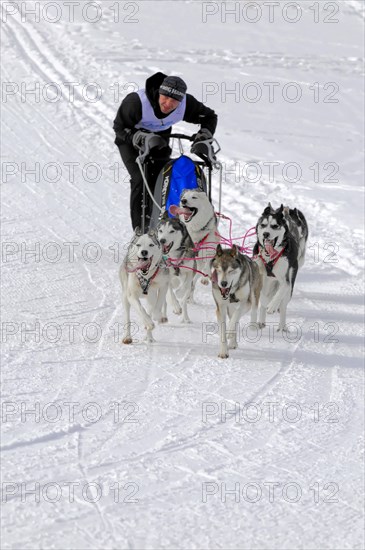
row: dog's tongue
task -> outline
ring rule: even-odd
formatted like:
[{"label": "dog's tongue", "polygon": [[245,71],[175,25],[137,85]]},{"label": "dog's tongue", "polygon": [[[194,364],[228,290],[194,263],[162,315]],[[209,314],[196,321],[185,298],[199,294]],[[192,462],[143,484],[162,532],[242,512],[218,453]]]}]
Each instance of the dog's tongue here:
[{"label": "dog's tongue", "polygon": [[137,267],[138,269],[142,269],[148,266],[148,265],[150,261],[148,258],[148,260],[140,259],[138,261]]},{"label": "dog's tongue", "polygon": [[144,270],[148,269],[152,261],[152,257],[146,259],[141,258],[137,258],[137,262],[135,265],[134,261],[129,263],[127,266],[127,270],[129,273],[133,273],[139,270]]},{"label": "dog's tongue", "polygon": [[133,268],[128,269],[129,272],[132,273],[137,271],[143,269],[148,266],[149,260],[147,260],[139,259],[135,267]]},{"label": "dog's tongue", "polygon": [[176,205],[172,205],[169,207],[169,211],[173,216],[182,215],[187,215],[191,213],[190,209],[180,207]]},{"label": "dog's tongue", "polygon": [[267,253],[271,256],[276,254],[277,253],[276,251],[272,245],[272,241],[269,240],[265,240],[265,249]]},{"label": "dog's tongue", "polygon": [[228,295],[230,291],[230,287],[226,287],[224,288],[220,287],[220,290],[222,297],[226,298]]}]

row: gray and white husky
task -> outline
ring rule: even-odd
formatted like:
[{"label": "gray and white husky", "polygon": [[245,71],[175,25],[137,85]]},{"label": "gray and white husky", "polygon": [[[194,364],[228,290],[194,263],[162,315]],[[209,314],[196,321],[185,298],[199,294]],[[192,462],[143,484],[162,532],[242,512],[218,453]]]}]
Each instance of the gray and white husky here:
[{"label": "gray and white husky", "polygon": [[[180,222],[178,218],[170,218],[166,211],[160,221],[157,227],[157,236],[162,248],[163,257],[169,267],[170,279],[169,295],[174,309],[174,313],[183,313],[182,322],[190,323],[187,307],[187,302],[192,296],[194,290],[193,286],[195,262],[193,248],[193,244],[184,225]],[[176,299],[176,295],[180,301],[182,308]],[[176,293],[175,297],[174,289]]]},{"label": "gray and white husky", "polygon": [[208,275],[200,280],[204,284],[208,284],[210,257],[214,255],[216,246],[220,242],[220,237],[217,228],[217,218],[215,214],[214,209],[205,192],[201,190],[195,189],[193,190],[184,190],[180,197],[180,203],[179,207],[170,207],[170,212],[174,215],[179,216],[180,221],[184,224],[192,241],[197,249],[197,269]]},{"label": "gray and white husky", "polygon": [[258,220],[256,227],[257,239],[253,252],[263,278],[263,286],[260,299],[259,324],[260,328],[265,327],[266,313],[280,312],[280,318],[278,331],[286,330],[286,312],[288,303],[291,299],[298,270],[304,264],[306,244],[308,236],[308,227],[304,215],[297,208],[291,209],[282,205],[277,209],[273,209],[270,202]]},{"label": "gray and white husky", "polygon": [[[237,345],[237,324],[242,315],[251,309],[251,322],[256,324],[257,311],[262,283],[258,265],[247,256],[240,253],[236,245],[229,249],[222,249],[220,243],[216,249],[215,257],[210,262],[213,297],[217,307],[216,311],[220,337],[220,350],[218,356],[225,359],[229,356],[228,349],[235,349]],[[228,345],[227,340],[226,320],[227,313],[229,318],[228,339]]]},{"label": "gray and white husky", "polygon": [[[163,314],[162,309],[166,296],[169,280],[169,273],[162,260],[162,249],[154,229],[147,234],[142,234],[141,230],[137,228],[122,264],[119,272],[123,293],[123,300],[125,315],[125,333],[123,339],[124,344],[132,343],[131,333],[130,310],[131,305],[136,309],[147,331],[146,338],[147,343],[154,341],[152,333],[154,326],[153,319],[161,323],[167,321]],[[147,312],[140,300],[144,297],[147,299]]]}]

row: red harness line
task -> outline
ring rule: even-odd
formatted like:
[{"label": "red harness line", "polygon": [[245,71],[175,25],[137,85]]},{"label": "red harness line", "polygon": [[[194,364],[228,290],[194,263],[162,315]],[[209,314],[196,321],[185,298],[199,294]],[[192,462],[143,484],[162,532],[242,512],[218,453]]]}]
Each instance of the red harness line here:
[{"label": "red harness line", "polygon": [[[167,263],[171,263],[172,267],[177,267],[186,269],[191,270],[204,276],[205,277],[209,277],[209,275],[197,269],[188,266],[180,265],[182,261],[190,261],[211,259],[215,257],[213,256],[203,258],[193,257],[183,257],[178,259],[172,258],[168,258]],[[205,241],[210,233],[207,233],[199,243],[194,243],[194,248],[192,249],[195,253],[200,251],[198,250],[215,249],[214,247],[206,247],[202,248],[201,246]]]},{"label": "red harness line", "polygon": [[[173,263],[174,259],[169,259],[170,262],[172,267],[177,267],[186,269],[191,270],[204,276],[205,277],[209,277],[209,274],[207,274],[201,271],[191,267],[182,265],[174,265]],[[197,258],[186,258],[191,260],[191,259],[195,260]],[[201,257],[200,259],[202,259]]]},{"label": "red harness line", "polygon": [[[249,228],[243,236],[239,237],[232,237],[232,219],[222,213],[216,212],[215,214],[221,218],[229,220],[229,237],[228,239],[216,233],[216,235],[220,237],[220,241],[219,244],[227,245],[231,247],[233,246],[233,241],[242,240],[242,245],[237,247],[241,253],[248,254],[252,254],[252,247],[245,246],[245,242],[247,238],[254,236],[256,233],[256,228],[254,227]],[[206,242],[205,245],[215,245],[211,247],[204,247],[204,249],[216,249],[217,242]],[[201,245],[207,237],[206,235],[203,240],[199,243],[194,246],[199,246],[198,250],[202,249]]]},{"label": "red harness line", "polygon": [[[244,246],[246,239],[256,234],[255,226],[248,229],[244,235],[240,237],[232,237],[232,219],[217,211],[215,214],[221,218],[229,220],[229,239],[223,237],[216,232],[216,236],[219,236],[220,240],[219,243],[206,241],[209,234],[208,232],[199,243],[194,243],[193,251],[198,252],[201,250],[216,250],[217,244],[227,245],[231,247],[233,246],[233,241],[242,240],[242,245],[237,247],[241,253],[248,254],[252,254],[252,247]],[[185,269],[189,269],[206,277],[209,277],[209,275],[201,271],[188,266],[174,264],[175,260],[176,262],[212,259],[216,256],[208,256],[204,258],[193,257],[195,258],[184,257],[179,259],[171,258],[167,259],[173,267],[180,267]]]},{"label": "red harness line", "polygon": [[261,250],[259,254],[253,257],[253,259],[255,259],[260,258],[264,264],[268,276],[276,277],[275,276],[272,271],[275,265],[284,252],[285,250],[285,246],[274,258],[269,260],[269,262],[268,262],[263,258],[262,254],[263,248],[261,248]]}]

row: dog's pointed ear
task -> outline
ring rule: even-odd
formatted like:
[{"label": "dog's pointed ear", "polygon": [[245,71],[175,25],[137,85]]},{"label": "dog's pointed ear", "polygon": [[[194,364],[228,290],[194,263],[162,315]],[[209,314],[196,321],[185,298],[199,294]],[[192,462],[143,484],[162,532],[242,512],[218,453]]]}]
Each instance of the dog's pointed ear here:
[{"label": "dog's pointed ear", "polygon": [[135,228],[135,236],[139,236],[138,237],[142,235],[142,230],[139,226]]},{"label": "dog's pointed ear", "polygon": [[283,208],[283,214],[285,218],[289,218],[290,216],[289,207],[287,206]]},{"label": "dog's pointed ear", "polygon": [[280,207],[278,210],[279,213],[283,212],[284,207],[282,203]]},{"label": "dog's pointed ear", "polygon": [[271,203],[269,202],[267,207],[264,210],[263,214],[266,215],[267,215],[274,211],[273,210]]},{"label": "dog's pointed ear", "polygon": [[160,219],[162,221],[167,221],[169,219],[169,215],[167,210],[165,210]]},{"label": "dog's pointed ear", "polygon": [[153,238],[156,237],[156,233],[155,229],[150,229],[148,232],[148,236]]},{"label": "dog's pointed ear", "polygon": [[222,256],[223,252],[222,248],[220,244],[218,244],[216,248],[216,255],[218,256]]},{"label": "dog's pointed ear", "polygon": [[232,257],[236,257],[238,253],[238,249],[236,245],[234,243],[231,249],[231,252],[230,253]]}]

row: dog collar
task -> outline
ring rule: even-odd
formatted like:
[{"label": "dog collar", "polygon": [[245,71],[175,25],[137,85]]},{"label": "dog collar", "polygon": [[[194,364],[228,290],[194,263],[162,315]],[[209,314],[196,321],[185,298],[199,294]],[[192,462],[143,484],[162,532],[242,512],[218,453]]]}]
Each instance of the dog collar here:
[{"label": "dog collar", "polygon": [[276,278],[273,272],[273,269],[275,265],[284,252],[285,251],[285,247],[283,247],[281,251],[277,253],[275,257],[271,259],[267,262],[263,256],[264,247],[260,247],[260,251],[258,255],[254,256],[253,260],[254,259],[260,258],[264,264],[266,270],[267,276]]},{"label": "dog collar", "polygon": [[164,265],[166,268],[170,268],[170,267],[174,269],[176,274],[179,274],[179,268],[183,263],[183,258],[177,259],[179,258],[169,258],[168,256],[164,255],[163,258]]}]

